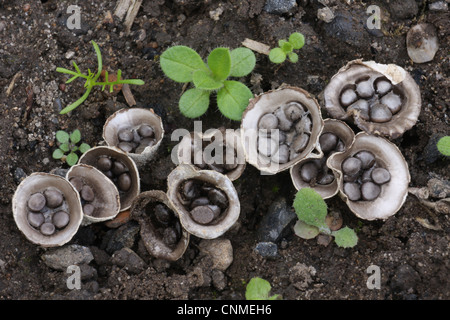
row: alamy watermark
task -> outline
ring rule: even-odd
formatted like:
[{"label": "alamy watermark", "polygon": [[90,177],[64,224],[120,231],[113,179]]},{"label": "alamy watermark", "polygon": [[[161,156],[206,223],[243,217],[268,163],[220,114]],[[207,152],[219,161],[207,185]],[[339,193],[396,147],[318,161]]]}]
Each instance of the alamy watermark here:
[{"label": "alamy watermark", "polygon": [[69,5],[67,9],[66,13],[71,14],[68,18],[66,22],[66,24],[67,28],[71,30],[76,29],[81,29],[81,10],[79,6],[75,5]]},{"label": "alamy watermark", "polygon": [[371,5],[367,8],[366,13],[371,15],[369,17],[366,21],[367,28],[372,30],[375,29],[381,29],[381,10],[379,6],[375,5]]},{"label": "alamy watermark", "polygon": [[79,266],[75,265],[71,265],[67,267],[66,272],[66,273],[70,274],[66,281],[67,288],[71,290],[75,289],[80,290],[81,288],[81,271]]},{"label": "alamy watermark", "polygon": [[379,266],[375,265],[371,265],[367,268],[366,273],[370,275],[367,280],[366,284],[367,288],[371,290],[376,289],[381,289],[381,270]]}]

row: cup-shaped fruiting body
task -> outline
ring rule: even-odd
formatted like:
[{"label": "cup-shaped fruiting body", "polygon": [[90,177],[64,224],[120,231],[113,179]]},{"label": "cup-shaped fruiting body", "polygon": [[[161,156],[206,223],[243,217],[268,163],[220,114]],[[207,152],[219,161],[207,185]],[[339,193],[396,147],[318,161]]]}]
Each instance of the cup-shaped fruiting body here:
[{"label": "cup-shaped fruiting body", "polygon": [[79,192],[84,216],[83,225],[105,221],[112,219],[120,212],[120,198],[118,190],[114,183],[100,171],[92,166],[84,164],[78,164],[71,167],[67,173],[66,178],[75,188]]},{"label": "cup-shaped fruiting body", "polygon": [[171,205],[169,201],[166,193],[158,190],[150,190],[142,193],[134,200],[130,210],[131,217],[140,224],[140,234],[146,248],[151,255],[157,258],[172,261],[178,260],[184,253],[189,243],[190,234],[183,228],[177,215]]},{"label": "cup-shaped fruiting body", "polygon": [[323,92],[324,103],[326,110],[332,118],[343,120],[349,120],[353,117],[355,124],[361,129],[371,134],[383,136],[392,139],[400,137],[416,123],[421,110],[421,100],[420,89],[408,72],[399,66],[392,64],[380,64],[370,61],[355,60],[350,62],[335,74]]},{"label": "cup-shaped fruiting body", "polygon": [[29,240],[33,243],[45,247],[52,247],[61,246],[70,241],[77,231],[82,222],[83,216],[79,194],[75,189],[67,180],[60,176],[46,173],[33,173],[21,182],[15,192],[12,202],[12,206],[14,219],[19,229],[25,236]]},{"label": "cup-shaped fruiting body", "polygon": [[192,131],[189,135],[184,136],[179,145],[177,152],[178,162],[184,164],[193,164],[197,169],[214,170],[225,175],[233,181],[239,178],[245,170],[246,163],[241,141],[240,130],[235,130],[221,128],[209,130],[204,133]]},{"label": "cup-shaped fruiting body", "polygon": [[138,168],[133,160],[126,153],[115,147],[99,146],[90,149],[80,157],[79,163],[87,164],[94,167],[100,171],[112,181],[116,185],[120,198],[120,212],[129,209],[135,197],[139,195],[140,191],[140,180]]},{"label": "cup-shaped fruiting body", "polygon": [[122,109],[116,112],[107,119],[103,128],[103,138],[108,146],[113,146],[118,148],[127,153],[136,163],[139,169],[154,157],[164,136],[164,131],[161,118],[151,109],[135,108],[128,109]]},{"label": "cup-shaped fruiting body", "polygon": [[261,171],[272,174],[288,169],[306,157],[319,158],[323,155],[320,149],[315,150],[318,140],[323,128],[323,121],[318,103],[309,93],[300,88],[286,86],[277,90],[264,93],[252,99],[244,112],[241,124],[241,139],[247,161]]},{"label": "cup-shaped fruiting body", "polygon": [[380,219],[384,220],[395,214],[402,206],[407,197],[410,178],[407,163],[398,148],[385,138],[370,135],[364,132],[360,132],[355,136],[355,140],[349,149],[344,152],[331,155],[326,162],[336,175],[339,186],[340,195],[352,212],[362,219],[371,220]]},{"label": "cup-shaped fruiting body", "polygon": [[319,139],[319,146],[323,153],[323,157],[318,159],[311,159],[307,158],[294,165],[290,170],[291,178],[296,189],[299,190],[307,187],[312,188],[317,192],[325,199],[330,198],[337,194],[339,190],[336,176],[333,172],[327,165],[327,159],[333,154],[337,152],[343,152],[349,148],[352,144],[355,136],[353,130],[346,124],[340,120],[330,119],[324,119],[324,127]]},{"label": "cup-shaped fruiting body", "polygon": [[167,194],[171,205],[180,217],[181,224],[189,233],[201,238],[207,239],[211,239],[219,237],[232,227],[239,217],[240,211],[240,202],[235,188],[232,181],[224,175],[214,170],[199,170],[193,166],[188,164],[180,164],[168,175],[168,190]]}]

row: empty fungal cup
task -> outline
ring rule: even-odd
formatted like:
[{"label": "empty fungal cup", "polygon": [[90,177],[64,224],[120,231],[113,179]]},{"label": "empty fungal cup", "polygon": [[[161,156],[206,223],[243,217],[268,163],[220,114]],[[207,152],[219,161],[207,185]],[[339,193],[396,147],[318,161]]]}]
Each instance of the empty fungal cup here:
[{"label": "empty fungal cup", "polygon": [[164,131],[161,118],[151,109],[135,108],[123,109],[116,112],[107,119],[103,128],[103,137],[108,146],[113,146],[118,148],[129,155],[136,163],[139,168],[143,166],[155,156],[164,135]]},{"label": "empty fungal cup", "polygon": [[100,171],[92,166],[84,164],[77,164],[79,165],[72,166],[68,172],[66,178],[75,188],[79,192],[84,216],[83,225],[105,221],[112,219],[120,212],[120,198],[118,190],[114,183]]},{"label": "empty fungal cup", "polygon": [[52,247],[61,246],[70,241],[77,231],[83,219],[83,215],[79,195],[75,189],[67,180],[60,176],[46,173],[33,173],[21,182],[16,190],[12,200],[13,217],[19,229],[30,242],[45,247]]}]

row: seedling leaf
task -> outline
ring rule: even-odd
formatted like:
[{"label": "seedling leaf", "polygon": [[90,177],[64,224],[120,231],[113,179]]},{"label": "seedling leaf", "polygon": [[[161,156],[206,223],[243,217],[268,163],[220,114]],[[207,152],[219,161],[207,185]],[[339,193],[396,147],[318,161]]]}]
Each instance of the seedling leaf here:
[{"label": "seedling leaf", "polygon": [[182,114],[188,118],[196,118],[204,114],[208,108],[209,104],[210,95],[209,91],[202,90],[200,89],[194,88],[186,91],[181,97],[179,101],[179,107]]},{"label": "seedling leaf", "polygon": [[177,82],[183,83],[192,81],[193,72],[200,69],[206,70],[206,66],[198,53],[192,49],[186,46],[175,46],[167,49],[160,57],[160,65],[164,73],[171,79]]},{"label": "seedling leaf", "polygon": [[248,105],[249,101],[253,96],[253,95],[249,88],[242,83],[237,81],[224,81],[224,87],[219,90],[217,94],[217,104],[219,109],[223,115],[232,120],[238,121],[242,119],[242,114]]},{"label": "seedling leaf", "polygon": [[436,145],[439,152],[446,156],[450,156],[450,136],[445,136],[441,138],[440,138]]},{"label": "seedling leaf", "polygon": [[64,131],[60,130],[56,132],[56,137],[57,141],[61,143],[65,143],[69,142],[69,139],[70,137],[68,133]]},{"label": "seedling leaf", "polygon": [[291,34],[289,38],[289,41],[292,45],[294,49],[300,49],[304,46],[305,40],[304,35],[300,33],[296,32],[295,32]]},{"label": "seedling leaf", "polygon": [[78,160],[78,155],[72,152],[68,154],[66,158],[66,161],[69,166],[72,166],[76,164]]},{"label": "seedling leaf", "polygon": [[220,88],[223,87],[223,83],[212,78],[208,73],[203,70],[198,70],[194,72],[193,77],[193,82],[196,88],[206,90],[215,90]]},{"label": "seedling leaf", "polygon": [[231,71],[230,76],[235,77],[242,77],[247,75],[251,73],[254,68],[256,64],[256,59],[255,55],[251,49],[245,48],[237,48],[231,51]]},{"label": "seedling leaf", "polygon": [[70,135],[70,140],[73,144],[77,144],[81,139],[81,132],[77,129],[73,131]]},{"label": "seedling leaf", "polygon": [[281,296],[277,294],[270,297],[269,298],[269,293],[271,289],[271,285],[268,281],[258,277],[253,277],[249,282],[246,287],[246,292],[245,294],[246,300],[272,300],[281,299]]},{"label": "seedling leaf", "polygon": [[69,144],[67,143],[62,143],[59,147],[59,149],[65,153],[70,151]]},{"label": "seedling leaf", "polygon": [[358,242],[358,238],[354,230],[348,227],[343,228],[333,232],[332,234],[335,238],[335,240],[336,244],[340,247],[347,248],[356,246],[357,242]]},{"label": "seedling leaf", "polygon": [[231,57],[230,52],[228,48],[215,48],[209,55],[207,61],[208,61],[208,65],[212,72],[213,76],[216,81],[223,81],[227,79],[230,74],[231,68]]},{"label": "seedling leaf", "polygon": [[60,149],[59,148],[55,150],[54,151],[52,155],[53,158],[56,159],[60,159],[64,156],[64,152]]},{"label": "seedling leaf", "polygon": [[79,151],[82,153],[84,153],[90,149],[90,145],[86,144],[87,143],[82,143],[79,148]]},{"label": "seedling leaf", "polygon": [[281,63],[285,61],[286,57],[286,55],[281,48],[274,48],[270,50],[269,55],[269,59],[274,63]]},{"label": "seedling leaf", "polygon": [[290,61],[290,62],[294,63],[298,62],[298,56],[297,54],[293,52],[289,52],[287,55]]},{"label": "seedling leaf", "polygon": [[319,233],[320,233],[318,228],[314,226],[307,224],[301,220],[297,220],[296,224],[295,224],[293,229],[295,234],[299,237],[306,240],[315,238]]},{"label": "seedling leaf", "polygon": [[292,52],[293,48],[293,45],[289,42],[285,42],[281,48],[283,51],[283,52],[287,54],[287,53]]},{"label": "seedling leaf", "polygon": [[320,195],[314,189],[310,188],[301,188],[297,193],[294,200],[293,206],[298,217],[298,219],[310,225],[317,227],[321,232],[328,233],[330,232],[328,227],[325,222],[325,220],[327,213],[327,206],[325,202]]}]

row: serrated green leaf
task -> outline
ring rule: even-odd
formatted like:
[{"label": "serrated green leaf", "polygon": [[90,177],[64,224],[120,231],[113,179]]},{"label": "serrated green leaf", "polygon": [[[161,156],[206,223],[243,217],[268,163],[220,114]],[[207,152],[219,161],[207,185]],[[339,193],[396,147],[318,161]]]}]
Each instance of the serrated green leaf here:
[{"label": "serrated green leaf", "polygon": [[56,138],[58,142],[62,143],[66,143],[68,142],[70,137],[68,133],[64,131],[60,130],[56,132]]},{"label": "serrated green leaf", "polygon": [[304,222],[309,225],[315,226],[321,231],[328,231],[329,229],[325,222],[325,220],[327,213],[327,206],[325,202],[321,196],[314,189],[310,188],[301,188],[297,193],[294,200],[293,205],[294,208],[299,220]]},{"label": "serrated green leaf", "polygon": [[437,143],[436,145],[439,152],[446,156],[450,156],[450,136],[445,136],[441,138],[440,138]]},{"label": "serrated green leaf", "polygon": [[296,53],[292,52],[291,52],[287,54],[288,57],[290,62],[294,63],[298,62],[298,55]]},{"label": "serrated green leaf", "polygon": [[253,277],[249,282],[246,287],[246,292],[245,294],[246,300],[274,300],[282,298],[279,294],[275,295],[269,297],[270,289],[271,291],[271,286],[269,282],[268,281],[258,277]]},{"label": "serrated green leaf", "polygon": [[209,68],[212,72],[214,79],[221,82],[227,79],[230,74],[231,68],[231,57],[230,52],[228,48],[217,48],[210,52],[207,60]]},{"label": "serrated green leaf", "polygon": [[62,143],[61,145],[60,143],[59,150],[60,148],[63,152],[67,152],[70,151],[69,143]]},{"label": "serrated green leaf", "polygon": [[87,151],[91,148],[90,145],[89,145],[86,143],[82,143],[79,148],[79,149],[81,153],[85,153]]},{"label": "serrated green leaf", "polygon": [[292,45],[294,49],[300,49],[304,46],[305,40],[304,35],[300,33],[296,32],[295,32],[291,34],[289,38],[289,41]]},{"label": "serrated green leaf", "polygon": [[162,69],[166,76],[173,80],[177,82],[188,82],[192,81],[192,77],[195,70],[207,70],[207,67],[198,53],[192,49],[186,46],[175,46],[167,49],[160,57],[160,65]]},{"label": "serrated green leaf", "polygon": [[242,77],[247,75],[251,73],[254,68],[256,64],[256,59],[255,55],[251,49],[245,48],[237,48],[231,51],[231,69],[230,76],[235,77]]},{"label": "serrated green leaf", "polygon": [[215,90],[220,88],[223,87],[223,83],[214,79],[206,72],[202,70],[198,70],[194,72],[193,77],[193,82],[196,88],[206,90]]},{"label": "serrated green leaf", "polygon": [[280,48],[273,48],[275,49],[271,49],[269,53],[269,58],[273,63],[277,63],[278,64],[284,62],[286,58],[286,53]]},{"label": "serrated green leaf", "polygon": [[248,105],[250,99],[253,98],[253,95],[249,88],[242,83],[237,81],[224,81],[224,87],[219,90],[217,94],[217,104],[219,109],[223,115],[232,120],[240,121],[242,118],[242,114]]},{"label": "serrated green leaf", "polygon": [[75,144],[77,144],[81,139],[81,134],[80,130],[77,129],[73,131],[70,135],[70,141]]},{"label": "serrated green leaf", "polygon": [[189,118],[195,118],[199,117],[205,113],[209,106],[210,96],[210,92],[200,89],[194,88],[186,91],[181,97],[179,101],[179,106],[181,113],[185,116]]},{"label": "serrated green leaf", "polygon": [[336,244],[340,247],[347,248],[356,246],[358,241],[358,238],[354,230],[348,227],[343,228],[333,232],[332,234],[335,238],[335,240]]},{"label": "serrated green leaf", "polygon": [[76,164],[78,160],[78,155],[72,152],[68,154],[66,158],[66,163],[70,166],[72,166]]},{"label": "serrated green leaf", "polygon": [[55,159],[60,159],[64,156],[64,152],[60,149],[55,149],[52,155],[52,157]]},{"label": "serrated green leaf", "polygon": [[294,49],[292,44],[290,42],[286,42],[286,44],[285,42],[281,48],[283,51],[283,52],[287,54],[287,53],[292,52],[293,48]]}]

